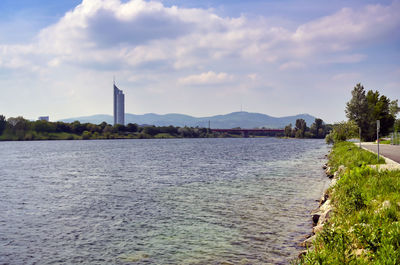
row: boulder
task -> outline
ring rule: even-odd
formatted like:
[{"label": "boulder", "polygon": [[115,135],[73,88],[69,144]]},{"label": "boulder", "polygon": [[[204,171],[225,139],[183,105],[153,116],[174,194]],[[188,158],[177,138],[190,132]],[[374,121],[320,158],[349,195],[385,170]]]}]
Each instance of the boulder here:
[{"label": "boulder", "polygon": [[320,206],[326,202],[329,197],[329,196],[325,191],[324,193],[321,197],[319,201],[319,204]]},{"label": "boulder", "polygon": [[331,200],[329,199],[327,199],[325,203],[320,206],[319,211],[321,212],[325,212],[330,209],[331,209]]},{"label": "boulder", "polygon": [[330,185],[328,186],[331,187],[335,186],[337,182],[337,178],[334,177],[331,181]]},{"label": "boulder", "polygon": [[312,217],[313,222],[313,226],[315,226],[319,223],[318,222],[321,215],[322,214],[318,212],[318,213],[313,214]]},{"label": "boulder", "polygon": [[318,221],[317,226],[320,225],[321,225],[325,224],[327,220],[329,220],[330,217],[332,213],[332,210],[330,209],[328,210],[322,214],[321,215]]},{"label": "boulder", "polygon": [[322,231],[324,226],[324,224],[320,224],[313,227],[313,233],[316,234]]},{"label": "boulder", "polygon": [[300,242],[300,246],[304,247],[308,247],[307,248],[312,246],[314,239],[315,241],[316,235],[314,235],[312,236],[301,243]]}]

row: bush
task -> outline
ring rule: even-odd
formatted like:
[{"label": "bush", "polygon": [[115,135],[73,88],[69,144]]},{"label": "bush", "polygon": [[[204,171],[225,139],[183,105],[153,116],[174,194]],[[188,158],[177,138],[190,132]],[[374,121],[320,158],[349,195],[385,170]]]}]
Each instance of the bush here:
[{"label": "bush", "polygon": [[356,124],[354,122],[348,121],[349,122],[344,122],[336,123],[333,125],[333,129],[325,138],[326,142],[329,144],[348,140],[349,139],[354,138],[358,136],[358,128]]},{"label": "bush", "polygon": [[88,131],[84,131],[82,135],[82,139],[85,140],[86,140],[90,139],[92,134]]}]

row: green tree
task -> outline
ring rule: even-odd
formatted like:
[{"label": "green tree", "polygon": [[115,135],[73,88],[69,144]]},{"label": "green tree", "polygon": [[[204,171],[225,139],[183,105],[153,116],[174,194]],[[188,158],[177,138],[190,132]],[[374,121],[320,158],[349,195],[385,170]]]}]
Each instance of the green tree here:
[{"label": "green tree", "polygon": [[56,128],[56,132],[63,132],[70,133],[72,131],[71,128],[71,127],[69,123],[60,122],[56,122],[55,124]]},{"label": "green tree", "polygon": [[37,132],[42,133],[46,132],[45,133],[55,132],[56,130],[56,125],[53,124],[53,123],[42,120],[38,120],[33,123],[33,129]]},{"label": "green tree", "polygon": [[22,117],[23,116],[21,116],[14,118],[15,117],[10,117],[7,121],[9,127],[12,134],[16,135],[19,140],[23,140],[25,136],[26,132],[28,132],[30,127],[30,122]]},{"label": "green tree", "polygon": [[306,123],[304,119],[297,119],[296,122],[296,129],[295,127],[296,133],[296,138],[304,138],[305,133],[307,128]]},{"label": "green tree", "polygon": [[100,126],[103,131],[104,129],[107,125],[110,125],[108,124],[107,124],[104,120],[103,122],[98,125]]},{"label": "green tree", "polygon": [[110,125],[106,125],[103,129],[103,133],[105,134],[109,134],[112,133],[113,129],[114,128]]},{"label": "green tree", "polygon": [[87,140],[91,138],[92,135],[91,132],[85,130],[82,134],[82,138],[83,140]]},{"label": "green tree", "polygon": [[119,124],[115,124],[113,127],[113,132],[115,133],[122,134],[127,131],[126,126],[124,125]]},{"label": "green tree", "polygon": [[323,120],[319,118],[316,118],[313,124],[311,125],[310,129],[312,136],[312,137],[317,138],[324,138],[325,136],[325,126]]},{"label": "green tree", "polygon": [[292,135],[292,124],[290,123],[289,125],[285,126],[284,131],[285,137],[291,137]]},{"label": "green tree", "polygon": [[351,121],[354,121],[361,130],[362,133],[361,136],[365,140],[367,137],[370,125],[369,117],[369,109],[365,91],[364,87],[359,83],[354,87],[352,93],[352,97],[350,101],[346,105],[346,110],[345,110],[347,118]]},{"label": "green tree", "polygon": [[99,132],[103,131],[102,130],[102,127],[99,125],[91,124],[91,123],[86,126],[87,130],[88,131],[92,133]]},{"label": "green tree", "polygon": [[394,124],[394,130],[395,132],[399,132],[400,130],[400,119],[397,119]]},{"label": "green tree", "polygon": [[137,124],[129,123],[126,128],[128,132],[129,132],[133,133],[138,131],[138,126]]},{"label": "green tree", "polygon": [[349,121],[345,122],[335,123],[332,130],[325,138],[326,142],[329,143],[334,143],[342,141],[346,141],[348,139],[354,138],[358,136],[358,127],[355,121]]},{"label": "green tree", "polygon": [[178,128],[173,126],[163,126],[165,127],[161,127],[160,130],[163,133],[170,133],[168,134],[174,135],[178,133]]},{"label": "green tree", "polygon": [[368,132],[368,140],[372,140],[376,138],[376,121],[380,119],[380,135],[388,135],[389,131],[393,128],[395,117],[390,114],[390,99],[383,95],[380,96],[379,92],[370,90],[367,94],[367,100],[369,108],[369,120],[370,126]]},{"label": "green tree", "polygon": [[354,121],[361,130],[361,139],[367,141],[373,141],[376,137],[376,121],[380,119],[381,129],[381,135],[387,135],[393,127],[396,115],[398,111],[397,101],[390,101],[385,95],[380,95],[378,91],[369,90],[366,95],[364,88],[361,84],[357,84],[352,91],[352,98],[346,105],[346,115],[350,121]]},{"label": "green tree", "polygon": [[85,124],[81,124],[79,121],[75,121],[69,125],[71,126],[71,131],[76,134],[80,135],[86,130],[86,126]]},{"label": "green tree", "polygon": [[160,133],[159,129],[157,127],[153,126],[146,126],[145,128],[144,126],[143,133],[149,135],[154,136],[159,133]]},{"label": "green tree", "polygon": [[389,111],[390,115],[391,115],[396,118],[397,115],[400,111],[400,109],[398,105],[398,100],[397,99],[390,102]]},{"label": "green tree", "polygon": [[2,134],[5,129],[7,125],[6,117],[2,115],[0,115],[0,135]]}]

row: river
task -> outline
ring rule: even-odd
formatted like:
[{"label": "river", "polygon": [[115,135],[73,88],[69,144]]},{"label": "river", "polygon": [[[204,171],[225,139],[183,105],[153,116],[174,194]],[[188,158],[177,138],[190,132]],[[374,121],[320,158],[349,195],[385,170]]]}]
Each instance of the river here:
[{"label": "river", "polygon": [[228,139],[111,140],[71,141],[0,142],[0,264],[217,264],[224,262],[239,264],[286,264],[297,255],[299,249],[297,245],[311,230],[310,210],[314,208],[328,181],[321,168],[329,147],[321,140],[306,140],[267,138],[250,138]]}]

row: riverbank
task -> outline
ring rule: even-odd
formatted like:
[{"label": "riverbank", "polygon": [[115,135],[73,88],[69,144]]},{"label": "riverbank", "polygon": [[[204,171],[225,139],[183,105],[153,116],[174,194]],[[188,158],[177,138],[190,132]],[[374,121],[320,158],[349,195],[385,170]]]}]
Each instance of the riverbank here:
[{"label": "riverbank", "polygon": [[[313,212],[314,230],[315,235],[302,244],[308,248],[307,252],[303,253],[296,263],[301,264],[400,264],[400,170],[379,170],[379,166],[376,155],[368,151],[360,149],[354,143],[342,142],[334,145],[328,157],[327,174],[333,180],[321,200],[319,209]],[[381,158],[379,164],[383,164],[385,159]],[[376,165],[374,168],[368,165]]]}]

